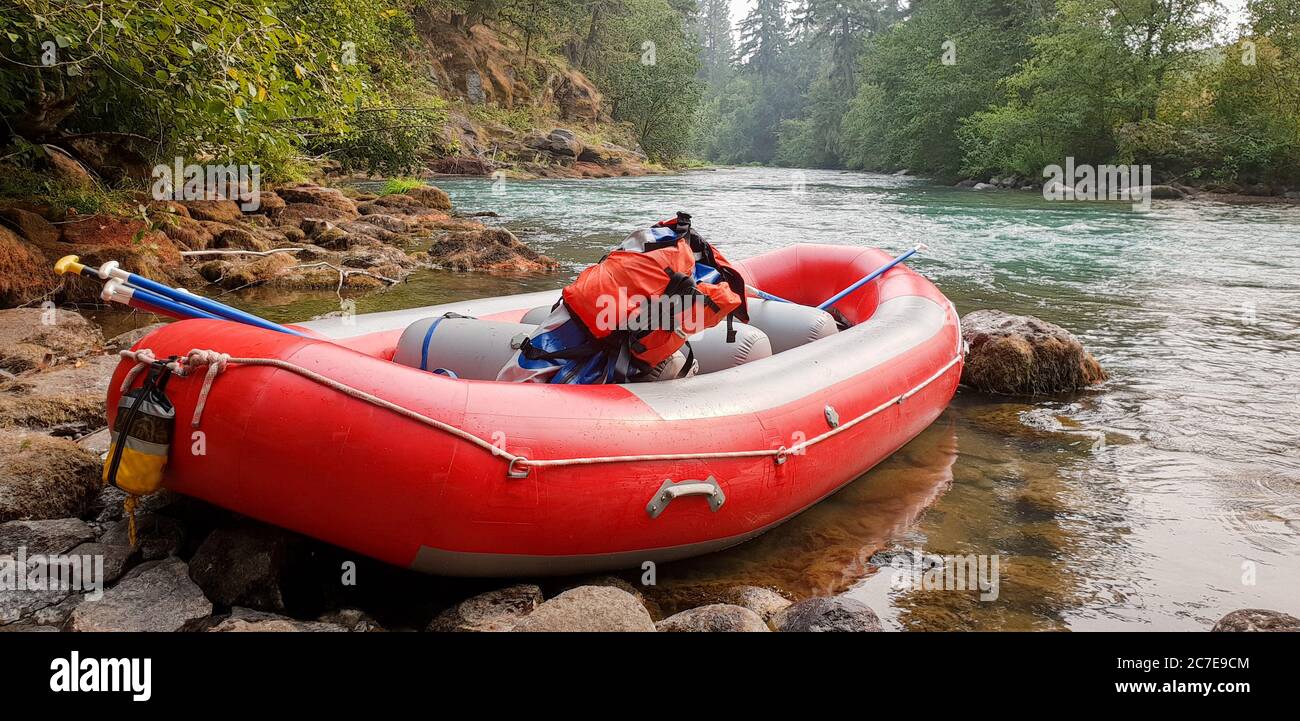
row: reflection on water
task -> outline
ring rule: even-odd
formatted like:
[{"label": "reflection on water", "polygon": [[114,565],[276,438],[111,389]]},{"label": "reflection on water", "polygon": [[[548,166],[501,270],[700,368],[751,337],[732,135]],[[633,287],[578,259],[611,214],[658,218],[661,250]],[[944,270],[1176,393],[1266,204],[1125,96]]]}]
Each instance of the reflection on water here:
[{"label": "reflection on water", "polygon": [[[1151,213],[1136,213],[1123,204],[1047,203],[1036,192],[967,192],[910,179],[849,172],[737,169],[650,178],[493,183],[476,179],[440,181],[461,211],[497,210],[500,222],[563,265],[559,274],[525,279],[424,271],[402,286],[357,300],[359,313],[559,287],[629,231],[681,209],[694,213],[696,227],[732,257],[743,258],[796,241],[872,245],[899,251],[924,240],[932,249],[909,263],[938,284],[963,313],[985,307],[1033,314],[1075,331],[1113,377],[1102,389],[1047,400],[991,399],[964,391],[939,421],[893,457],[814,508],[753,542],[710,556],[660,567],[653,597],[669,612],[702,590],[741,582],[775,587],[794,597],[845,592],[865,600],[893,627],[916,629],[1201,629],[1230,609],[1261,606],[1300,615],[1300,227],[1300,211],[1292,207],[1239,207],[1203,202],[1156,202]],[[981,603],[972,592],[891,590],[889,569],[870,565],[874,551],[917,548],[929,553],[999,554],[1001,585],[999,599]],[[298,320],[339,309],[333,293],[282,293],[254,289],[235,298],[236,303],[279,321]]]}]

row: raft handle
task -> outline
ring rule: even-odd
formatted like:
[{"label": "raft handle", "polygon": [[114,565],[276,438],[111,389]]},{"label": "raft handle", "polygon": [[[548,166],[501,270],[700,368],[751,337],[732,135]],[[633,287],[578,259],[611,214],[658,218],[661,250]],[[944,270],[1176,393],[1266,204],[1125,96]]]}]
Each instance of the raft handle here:
[{"label": "raft handle", "polygon": [[694,495],[705,495],[712,512],[717,512],[725,502],[726,498],[724,493],[714,476],[711,475],[703,481],[689,480],[675,483],[670,479],[665,481],[646,506],[646,511],[651,519],[657,518],[674,499],[685,496]]}]

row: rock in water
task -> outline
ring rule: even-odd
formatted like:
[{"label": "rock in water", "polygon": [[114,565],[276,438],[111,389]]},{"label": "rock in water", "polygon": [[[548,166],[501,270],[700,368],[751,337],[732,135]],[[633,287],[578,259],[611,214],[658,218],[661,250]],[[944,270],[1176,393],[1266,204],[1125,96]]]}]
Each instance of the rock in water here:
[{"label": "rock in water", "polygon": [[1013,395],[1032,395],[1057,393],[1081,389],[1105,380],[1107,375],[1096,360],[1071,333],[1056,325],[1031,316],[1012,315],[996,310],[980,310],[968,314],[961,319],[963,339],[970,345],[960,382],[984,392]]},{"label": "rock in water", "polygon": [[591,631],[652,632],[656,630],[654,623],[644,606],[633,595],[617,588],[605,586],[581,586],[562,593],[541,605],[511,630],[519,632]]},{"label": "rock in water", "polygon": [[442,612],[429,625],[427,630],[437,632],[485,632],[508,631],[542,604],[544,599],[540,587],[532,584],[520,584],[474,596]]},{"label": "rock in water", "polygon": [[1273,631],[1300,632],[1300,619],[1282,612],[1260,609],[1240,609],[1226,615],[1215,624],[1211,631],[1220,632],[1240,632]]},{"label": "rock in water", "polygon": [[176,558],[141,565],[97,600],[85,600],[73,611],[67,625],[70,631],[134,631],[167,632],[178,630],[188,622],[209,616],[213,608],[198,586],[190,580],[186,564]]},{"label": "rock in water", "polygon": [[722,597],[729,603],[745,608],[755,613],[767,624],[772,624],[779,613],[792,605],[790,601],[775,591],[767,588],[752,586],[739,586],[727,590]]},{"label": "rock in water", "polygon": [[767,625],[755,612],[743,607],[729,604],[711,604],[678,613],[656,624],[657,630],[661,632],[769,632]]},{"label": "rock in water", "polygon": [[862,602],[842,596],[830,597],[816,597],[794,604],[778,614],[776,621],[777,630],[783,632],[877,632],[882,630],[879,619],[872,609]]},{"label": "rock in water", "polygon": [[[66,439],[37,434],[0,430],[0,522],[22,519],[65,518],[79,514],[99,490],[101,462],[95,454]],[[1,546],[0,553],[7,551]]]}]

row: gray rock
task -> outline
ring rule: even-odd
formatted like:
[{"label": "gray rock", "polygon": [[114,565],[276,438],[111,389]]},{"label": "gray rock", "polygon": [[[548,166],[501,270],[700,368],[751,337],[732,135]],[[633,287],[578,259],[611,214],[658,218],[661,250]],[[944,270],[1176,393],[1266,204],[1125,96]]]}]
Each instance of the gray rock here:
[{"label": "gray rock", "polygon": [[877,632],[882,630],[879,619],[873,610],[862,602],[843,596],[811,598],[794,604],[777,615],[776,630],[783,632]]},{"label": "gray rock", "polygon": [[13,588],[0,590],[0,628],[17,623],[36,623],[36,617],[41,614],[52,613],[61,614],[65,619],[67,614],[56,609],[69,598],[76,598],[78,594],[71,590],[38,590]]},{"label": "gray rock", "polygon": [[979,191],[992,189],[996,189],[997,186],[991,184],[983,183],[977,183],[971,188],[974,190]]},{"label": "gray rock", "polygon": [[340,624],[317,621],[302,621],[284,616],[236,606],[227,618],[206,630],[210,632],[345,632],[349,630]]},{"label": "gray rock", "polygon": [[[1170,185],[1153,185],[1149,187],[1150,197],[1154,199],[1183,199],[1186,195],[1182,190]],[[1138,189],[1144,192],[1147,188]]]},{"label": "gray rock", "polygon": [[627,592],[616,588],[603,586],[582,586],[564,592],[540,605],[534,612],[525,618],[511,630],[519,632],[575,631],[605,631],[652,632],[656,630],[653,621],[643,605]]},{"label": "gray rock", "polygon": [[[109,428],[105,427],[79,438],[76,442],[77,445],[100,458],[104,457],[110,448],[111,440],[111,433]],[[110,485],[103,488],[115,488]]]},{"label": "gray rock", "polygon": [[99,556],[103,558],[103,583],[107,585],[112,583],[119,579],[132,564],[139,560],[140,556],[139,549],[126,545],[112,545],[93,542],[82,544],[69,551],[69,555],[93,556]]},{"label": "gray rock", "polygon": [[532,584],[520,584],[474,596],[444,611],[432,620],[426,630],[437,632],[487,632],[508,631],[539,607],[545,601],[540,587]]},{"label": "gray rock", "polygon": [[0,525],[0,554],[15,554],[19,548],[24,548],[28,556],[56,554],[60,554],[84,542],[94,538],[95,531],[88,523],[76,518],[29,521],[10,521]]},{"label": "gray rock", "polygon": [[762,618],[751,610],[732,604],[712,604],[687,610],[669,617],[655,625],[659,632],[768,632],[769,628]]},{"label": "gray rock", "polygon": [[246,523],[214,530],[201,544],[190,562],[190,576],[215,603],[231,606],[244,606],[264,611],[283,611],[286,607],[286,578],[295,562],[301,558],[305,550],[303,538],[285,531],[261,524]]},{"label": "gray rock", "polygon": [[1043,190],[1044,196],[1060,196],[1061,199],[1069,199],[1073,197],[1073,188],[1053,179],[1043,185]]},{"label": "gray rock", "polygon": [[724,601],[745,608],[755,613],[767,624],[772,624],[779,613],[789,607],[792,602],[772,589],[754,586],[739,586],[727,590],[723,595]]},{"label": "gray rock", "polygon": [[571,130],[563,128],[557,128],[552,130],[545,136],[534,134],[527,137],[524,142],[529,147],[562,157],[577,158],[583,153],[584,146],[577,138],[575,133]]},{"label": "gray rock", "polygon": [[68,622],[68,629],[75,631],[176,631],[187,623],[211,615],[213,606],[203,595],[200,588],[190,580],[186,564],[177,558],[139,566],[115,586],[107,590],[99,600],[84,600],[73,612]]},{"label": "gray rock", "polygon": [[[137,534],[137,544],[141,551],[142,558],[147,561],[163,559],[176,553],[185,539],[185,530],[182,524],[172,517],[152,512],[143,512],[138,509],[136,514]],[[107,545],[130,546],[130,518],[120,518],[104,535],[99,538],[99,542]]]},{"label": "gray rock", "polygon": [[1078,339],[1061,327],[1031,316],[1012,315],[998,310],[979,310],[961,317],[962,334],[969,347],[960,382],[984,392],[1011,395],[1033,395],[1059,393],[1081,389],[1105,380],[1106,374],[1094,357],[1085,350]]},{"label": "gray rock", "polygon": [[167,325],[161,322],[148,325],[119,334],[109,339],[105,344],[105,350],[116,351],[132,348],[137,343],[154,331]]},{"label": "gray rock", "polygon": [[1256,632],[1260,631],[1269,632],[1277,631],[1292,632],[1300,632],[1300,619],[1282,612],[1262,609],[1241,609],[1229,613],[1215,623],[1211,631],[1220,632]]},{"label": "gray rock", "polygon": [[962,180],[956,183],[954,187],[966,189],[972,188],[980,182],[973,179],[965,179],[967,180]]}]

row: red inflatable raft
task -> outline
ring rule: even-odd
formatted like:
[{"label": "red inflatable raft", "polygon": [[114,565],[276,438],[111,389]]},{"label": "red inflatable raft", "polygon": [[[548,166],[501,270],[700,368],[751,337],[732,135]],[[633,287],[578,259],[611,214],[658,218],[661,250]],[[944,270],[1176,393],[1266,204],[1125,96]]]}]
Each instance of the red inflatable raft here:
[{"label": "red inflatable raft", "polygon": [[[515,322],[529,309],[554,301],[553,291],[300,324],[301,337],[223,321],[190,319],[161,327],[136,345],[160,357],[202,349],[271,365],[233,360],[213,376],[196,429],[189,427],[206,378],[203,372],[172,380],[166,391],[176,406],[177,433],[166,475],[167,488],[388,562],[431,573],[474,576],[557,574],[636,566],[715,551],[750,539],[832,494],[908,442],[936,419],[954,394],[962,366],[962,342],[955,308],[930,282],[901,264],[836,304],[853,327],[736,367],[683,379],[621,385],[584,386],[506,383],[452,378],[392,362],[399,338],[410,323],[449,312]],[[891,260],[883,251],[843,246],[797,245],[737,263],[748,283],[798,303],[816,304]],[[110,386],[108,408],[117,409],[120,384],[134,363],[124,359]]]}]

